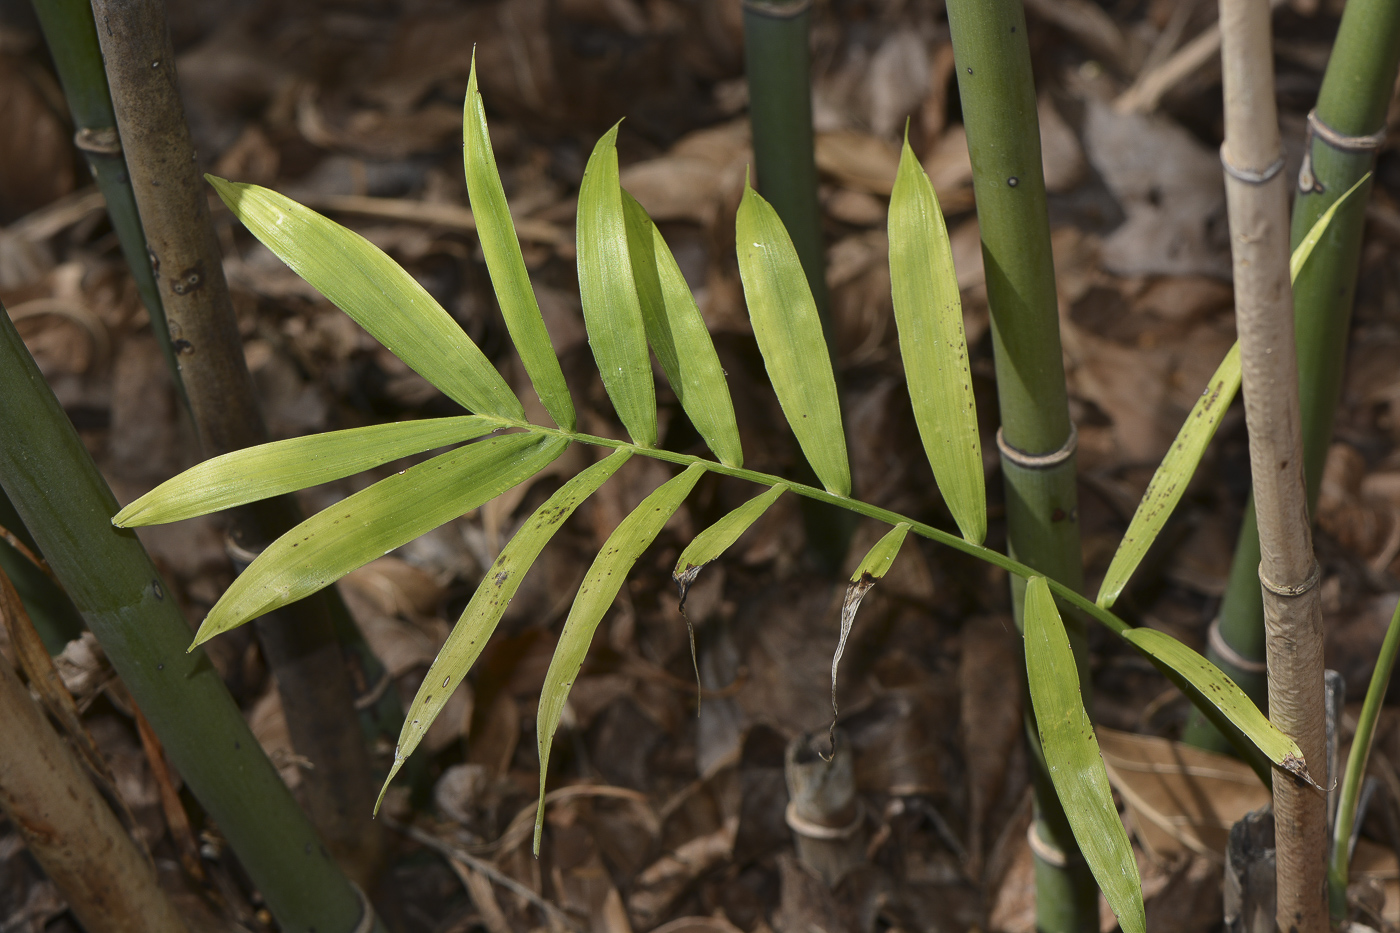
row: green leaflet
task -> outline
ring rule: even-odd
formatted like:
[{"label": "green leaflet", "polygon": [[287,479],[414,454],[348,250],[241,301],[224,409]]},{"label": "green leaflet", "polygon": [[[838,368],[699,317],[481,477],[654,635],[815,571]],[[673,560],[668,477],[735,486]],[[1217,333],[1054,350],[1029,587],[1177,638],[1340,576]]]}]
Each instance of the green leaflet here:
[{"label": "green leaflet", "polygon": [[850,496],[851,484],[846,445],[833,371],[816,306],[792,241],[775,210],[747,184],[736,219],[736,237],[740,272],[754,333],[776,395],[804,453],[828,493],[844,497]]},{"label": "green leaflet", "polygon": [[1205,711],[1207,706],[1215,708],[1233,728],[1237,729],[1274,764],[1302,780],[1313,783],[1300,749],[1294,741],[1275,727],[1233,681],[1203,656],[1161,631],[1144,627],[1126,629],[1122,636],[1145,654],[1186,692],[1203,697],[1207,704],[1195,703]]},{"label": "green leaflet", "polygon": [[725,551],[759,518],[789,486],[782,483],[777,483],[730,512],[696,536],[680,555],[672,576],[679,587],[687,588],[694,579],[698,571]]},{"label": "green leaflet", "polygon": [[557,425],[568,432],[575,428],[576,420],[570,394],[541,315],[524,262],[491,147],[482,99],[477,90],[474,49],[465,101],[463,127],[465,178],[479,240],[507,328],[540,400]]},{"label": "green leaflet", "polygon": [[[1176,507],[1225,413],[1240,388],[1241,374],[1238,342],[1225,357],[1187,418],[1147,488],[1101,585],[1097,603],[1105,608],[1111,607]],[[1294,281],[1339,209],[1370,177],[1368,172],[1321,215],[1292,254],[1290,260],[1290,279]]]},{"label": "green leaflet", "polygon": [[590,343],[605,388],[621,420],[635,444],[652,448],[658,442],[655,391],[640,303],[633,278],[615,147],[616,125],[594,146],[580,187],[577,215],[577,268],[582,308]]},{"label": "green leaflet", "polygon": [[833,656],[831,675],[831,690],[833,717],[830,729],[830,740],[834,750],[834,732],[839,714],[836,695],[838,668],[857,612],[864,597],[877,581],[886,575],[912,526],[907,522],[901,522],[882,537],[869,551],[852,576],[842,606],[839,640]]},{"label": "green leaflet", "polygon": [[719,460],[729,466],[742,467],[742,451],[733,405],[721,365],[709,333],[690,290],[667,244],[640,204],[625,191],[621,191],[632,270],[647,337],[671,385],[691,421]]},{"label": "green leaflet", "polygon": [[272,190],[205,175],[227,206],[263,244],[403,361],[449,397],[471,411],[523,422],[524,410],[508,385],[476,346],[444,310],[413,277],[378,248],[359,235]]},{"label": "green leaflet", "polygon": [[1096,602],[1105,609],[1112,606],[1174,510],[1193,476],[1208,445],[1241,385],[1241,369],[1238,341],[1231,348],[1188,415],[1171,447],[1153,476],[1105,575]]},{"label": "green leaflet", "polygon": [[270,443],[237,451],[204,462],[171,479],[126,506],[111,521],[118,527],[146,526],[181,520],[290,492],[349,476],[404,456],[473,439],[500,428],[499,422],[475,415],[385,424],[325,433]]},{"label": "green leaflet", "polygon": [[986,537],[986,501],[980,440],[957,282],[946,225],[932,185],[908,143],[907,133],[888,211],[889,257],[893,302],[901,352],[915,418],[934,477],[966,541],[980,545]]},{"label": "green leaflet", "polygon": [[407,713],[390,770],[376,805],[376,813],[390,782],[421,741],[438,714],[481,653],[524,578],[546,544],[572,512],[632,457],[630,450],[619,450],[573,477],[540,506],[510,540],[486,574],[427,673]]},{"label": "green leaflet", "polygon": [[1296,280],[1297,276],[1325,232],[1339,208],[1372,177],[1372,173],[1367,172],[1321,214],[1290,256],[1290,280]]},{"label": "green leaflet", "polygon": [[707,469],[702,463],[694,463],[684,471],[654,491],[617,526],[594,561],[581,584],[548,669],[539,702],[537,724],[537,737],[540,765],[540,798],[535,827],[534,852],[538,856],[543,823],[545,783],[552,744],[569,692],[580,670],[597,626],[615,598],[632,566],[657,535]]},{"label": "green leaflet", "polygon": [[565,438],[512,434],[466,445],[387,478],[304,521],[268,546],[234,582],[212,609],[195,636],[194,646],[260,615],[318,591],[353,570],[452,519],[466,513],[539,472],[562,453],[569,443]]},{"label": "green leaflet", "polygon": [[1025,598],[1024,634],[1027,675],[1040,741],[1050,776],[1078,845],[1104,895],[1117,916],[1124,933],[1145,933],[1146,928],[1140,878],[1129,839],[1115,808],[1106,769],[1083,702],[1073,652],[1045,577],[1033,577],[1028,581]]}]

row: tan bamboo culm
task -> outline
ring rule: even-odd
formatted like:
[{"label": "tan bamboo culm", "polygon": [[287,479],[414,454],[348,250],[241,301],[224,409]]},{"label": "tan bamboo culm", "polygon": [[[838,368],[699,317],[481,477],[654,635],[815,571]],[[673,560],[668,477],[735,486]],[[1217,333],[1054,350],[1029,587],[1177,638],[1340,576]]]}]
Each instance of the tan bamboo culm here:
[{"label": "tan bamboo culm", "polygon": [[[1314,769],[1325,759],[1322,634],[1317,565],[1312,550],[1303,468],[1293,308],[1289,274],[1288,183],[1282,165],[1274,87],[1268,0],[1220,0],[1226,139],[1223,150],[1246,415],[1262,557],[1259,571],[1264,601],[1271,720],[1284,732],[1293,737]],[[1324,933],[1329,927],[1325,901],[1326,801],[1319,791],[1277,771],[1274,783],[1278,884],[1277,923],[1291,933]]]}]

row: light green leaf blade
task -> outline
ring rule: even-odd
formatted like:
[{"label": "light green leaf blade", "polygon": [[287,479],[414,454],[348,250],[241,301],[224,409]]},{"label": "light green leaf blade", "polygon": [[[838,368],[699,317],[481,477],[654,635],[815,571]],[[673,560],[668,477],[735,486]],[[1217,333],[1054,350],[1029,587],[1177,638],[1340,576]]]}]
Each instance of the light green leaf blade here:
[{"label": "light green leaf blade", "polygon": [[577,214],[577,266],[582,308],[590,343],[605,389],[633,442],[643,447],[654,447],[658,438],[655,391],[641,309],[632,273],[615,144],[617,125],[599,140],[589,160],[580,189]]},{"label": "light green leaf blade", "polygon": [[580,670],[597,626],[615,598],[632,566],[653,540],[705,472],[704,464],[694,463],[683,472],[655,490],[622,521],[611,535],[587,572],[581,584],[548,669],[539,702],[537,724],[537,737],[540,764],[540,795],[534,837],[534,852],[538,855],[542,828],[546,777],[552,743],[570,690]]},{"label": "light green leaf blade", "polygon": [[1186,419],[1171,447],[1153,476],[1105,575],[1096,602],[1106,608],[1111,607],[1159,534],[1183,495],[1218,427],[1241,385],[1240,345],[1236,343],[1229,351]]},{"label": "light green leaf blade", "polygon": [[808,461],[829,493],[849,497],[851,484],[846,445],[833,370],[817,309],[792,241],[775,210],[747,184],[736,219],[736,239],[740,272],[754,333],[776,395]]},{"label": "light green leaf blade", "polygon": [[449,397],[473,412],[523,422],[525,411],[505,381],[460,327],[412,276],[377,247],[359,235],[280,194],[256,185],[230,182],[214,175],[205,176],[231,211],[273,253],[414,370]]},{"label": "light green leaf blade", "polygon": [[345,477],[405,456],[477,438],[500,428],[499,422],[473,415],[369,426],[285,440],[240,450],[208,460],[159,485],[118,512],[111,521],[118,527],[144,526],[177,521],[287,493]]},{"label": "light green leaf blade", "polygon": [[688,417],[720,461],[733,467],[742,467],[741,444],[731,396],[712,339],[689,288],[667,244],[643,208],[624,190],[622,195],[631,264],[647,338]]},{"label": "light green leaf blade", "polygon": [[876,582],[885,576],[903,544],[911,527],[909,522],[901,522],[888,532],[869,550],[852,576],[842,606],[838,644],[834,653],[831,670],[831,694],[833,714],[829,737],[833,750],[835,745],[835,730],[839,712],[836,693],[839,664],[842,658],[854,620],[863,599]]},{"label": "light green leaf blade", "polygon": [[469,512],[540,471],[567,448],[568,440],[521,433],[488,439],[450,451],[378,482],[307,519],[268,546],[225,592],[199,628],[194,646],[260,615],[324,588],[351,571],[454,518]]},{"label": "light green leaf blade", "polygon": [[890,201],[888,226],[890,270],[893,302],[902,359],[916,423],[935,478],[965,540],[980,545],[987,535],[986,498],[979,432],[958,287],[946,226],[933,187],[906,139]]},{"label": "light green leaf blade", "polygon": [[1084,708],[1072,649],[1049,587],[1042,576],[1027,581],[1024,618],[1027,674],[1041,746],[1053,784],[1077,843],[1103,893],[1118,918],[1124,933],[1146,933],[1145,915],[1140,878],[1128,836],[1114,806],[1110,784],[1090,720]]},{"label": "light green leaf blade", "polygon": [[1318,218],[1290,256],[1290,280],[1296,280],[1300,271],[1324,234],[1338,210],[1356,192],[1370,180],[1372,173],[1368,172],[1359,179],[1339,198],[1330,205]]},{"label": "light green leaf blade", "polygon": [[[1145,492],[1101,586],[1096,602],[1107,609],[1112,606],[1179,502],[1208,445],[1240,387],[1241,380],[1238,342],[1228,353],[1189,415]],[[1290,279],[1294,281],[1340,208],[1370,177],[1369,173],[1361,178],[1320,216],[1290,257]]]},{"label": "light green leaf blade", "polygon": [[507,328],[540,400],[557,425],[568,432],[575,428],[576,418],[568,388],[542,318],[524,262],[492,150],[482,99],[478,91],[474,50],[464,108],[463,132],[465,177],[479,241]]},{"label": "light green leaf blade", "polygon": [[1206,713],[1212,706],[1227,723],[1245,736],[1275,765],[1305,781],[1312,782],[1301,750],[1293,740],[1275,727],[1231,679],[1207,659],[1164,632],[1144,627],[1136,627],[1123,632],[1122,636],[1140,650],[1184,690],[1204,698],[1206,704],[1196,703]]},{"label": "light green leaf blade", "polygon": [[777,499],[788,488],[786,484],[778,483],[728,513],[696,536],[680,555],[672,576],[679,585],[688,577],[687,584],[694,579],[695,573],[728,549]]},{"label": "light green leaf blade", "polygon": [[428,671],[406,715],[390,770],[376,805],[376,812],[391,781],[417,746],[486,645],[525,576],[549,540],[573,511],[619,469],[632,456],[630,450],[620,449],[569,480],[532,514],[505,546],[484,577]]}]

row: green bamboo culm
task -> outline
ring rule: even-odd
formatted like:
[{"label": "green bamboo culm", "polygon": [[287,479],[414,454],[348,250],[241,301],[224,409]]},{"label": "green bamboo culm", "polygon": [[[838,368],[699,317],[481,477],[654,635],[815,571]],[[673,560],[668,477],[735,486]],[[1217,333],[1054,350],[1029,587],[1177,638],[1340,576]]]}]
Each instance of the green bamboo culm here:
[{"label": "green bamboo culm", "polygon": [[0,310],[0,483],[135,700],[161,738],[171,761],[229,842],[283,930],[298,933],[347,933],[357,928],[367,904],[332,859],[261,747],[203,651],[186,652],[191,631],[135,534],[110,525],[118,504],[4,311]]},{"label": "green bamboo culm", "polygon": [[[825,259],[817,181],[811,99],[810,0],[745,0],[743,7],[745,62],[756,174],[757,189],[774,208],[792,240],[816,304],[830,357],[835,367],[838,357],[825,274]],[[842,513],[805,500],[802,505],[804,524],[813,556],[825,571],[838,573],[853,531],[850,519]],[[797,477],[807,483],[815,476],[804,467]]]},{"label": "green bamboo culm", "polygon": [[[1322,214],[1372,168],[1384,133],[1386,113],[1400,63],[1400,5],[1390,0],[1352,0],[1345,7],[1310,125],[1306,158],[1300,174],[1291,223],[1291,246],[1295,248]],[[1305,474],[1310,514],[1314,514],[1340,393],[1370,181],[1338,211],[1293,284]],[[1206,656],[1234,679],[1262,709],[1267,709],[1267,680],[1264,671],[1264,618],[1258,572],[1261,555],[1252,496],[1247,504],[1225,594]],[[1183,737],[1189,744],[1227,753],[1231,745],[1203,718],[1193,713]]]},{"label": "green bamboo culm", "polygon": [[[1020,0],[948,0],[947,7],[965,126],[971,158],[991,320],[1001,422],[998,438],[1005,486],[1009,554],[1077,591],[1082,587],[1082,560],[1077,515],[1075,433],[1070,419],[1058,324],[1057,303],[1036,107],[1024,13]],[[1098,888],[1073,838],[1044,767],[1035,768],[1037,812],[1036,830],[1037,928],[1045,933],[1091,933],[1098,929]],[[1086,696],[1089,686],[1084,620],[1068,610],[1063,614]],[[1024,599],[1024,580],[1012,579],[1012,601],[1019,627]],[[1033,749],[1035,728],[1027,729]]]},{"label": "green bamboo culm", "polygon": [[[144,306],[151,319],[153,331],[172,374],[177,373],[178,365],[159,292],[146,249],[146,242],[127,172],[89,0],[33,0],[34,9],[67,101],[75,130],[75,145],[79,148],[106,203],[106,210]],[[175,377],[176,390],[187,407],[183,384]]]}]

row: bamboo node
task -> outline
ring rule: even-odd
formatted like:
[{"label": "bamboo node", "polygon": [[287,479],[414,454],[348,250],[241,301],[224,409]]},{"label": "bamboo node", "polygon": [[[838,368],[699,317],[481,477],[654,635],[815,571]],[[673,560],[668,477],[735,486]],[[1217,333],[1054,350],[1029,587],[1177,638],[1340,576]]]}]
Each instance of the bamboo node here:
[{"label": "bamboo node", "polygon": [[1211,650],[1223,661],[1246,673],[1259,674],[1267,674],[1267,662],[1253,660],[1242,655],[1226,642],[1220,630],[1220,620],[1217,616],[1211,623],[1208,632],[1208,644]]},{"label": "bamboo node", "polygon": [[237,572],[242,573],[259,555],[260,551],[256,552],[245,548],[238,544],[231,537],[225,536],[225,549]]},{"label": "bamboo node", "polygon": [[797,811],[797,800],[790,801],[785,810],[785,821],[790,829],[799,835],[810,839],[836,841],[847,839],[856,834],[862,827],[865,817],[864,805],[860,799],[856,798],[856,812],[854,817],[846,826],[830,827],[804,818]]},{"label": "bamboo node", "polygon": [[[1033,821],[1027,830],[1027,841],[1034,856],[1053,868],[1062,869],[1067,868],[1070,863],[1070,858],[1062,849],[1041,837],[1037,830],[1037,824]],[[1082,861],[1082,855],[1077,860]]]},{"label": "bamboo node", "polygon": [[1304,595],[1316,586],[1320,580],[1321,572],[1320,565],[1314,561],[1309,575],[1300,583],[1292,585],[1280,585],[1269,580],[1265,574],[1262,563],[1259,569],[1259,578],[1263,587],[1278,596],[1291,598]]},{"label": "bamboo node", "polygon": [[1002,431],[999,427],[996,436],[997,445],[1002,456],[1018,466],[1029,469],[1047,469],[1057,466],[1071,458],[1077,450],[1077,428],[1071,423],[1069,436],[1063,445],[1057,450],[1047,454],[1039,455],[1029,454],[1014,447],[1005,441]]},{"label": "bamboo node", "polygon": [[1284,160],[1282,156],[1261,171],[1243,168],[1233,165],[1226,156],[1223,144],[1220,151],[1220,160],[1225,171],[1228,175],[1237,180],[1248,184],[1261,185],[1268,182],[1284,168]]},{"label": "bamboo node", "polygon": [[[1319,118],[1315,108],[1307,115],[1308,132],[1310,137],[1316,137],[1334,149],[1346,152],[1370,152],[1379,150],[1385,142],[1388,128],[1384,125],[1375,133],[1359,136],[1351,136],[1343,134],[1329,126]],[[1305,146],[1305,152],[1311,148],[1310,144]]]},{"label": "bamboo node", "polygon": [[362,888],[357,884],[351,881],[351,885],[355,892],[361,905],[362,912],[359,921],[351,933],[373,933],[377,918],[371,903]]},{"label": "bamboo node", "polygon": [[121,155],[123,150],[118,132],[115,127],[80,128],[74,135],[74,145],[81,151],[98,155],[117,156]]}]

